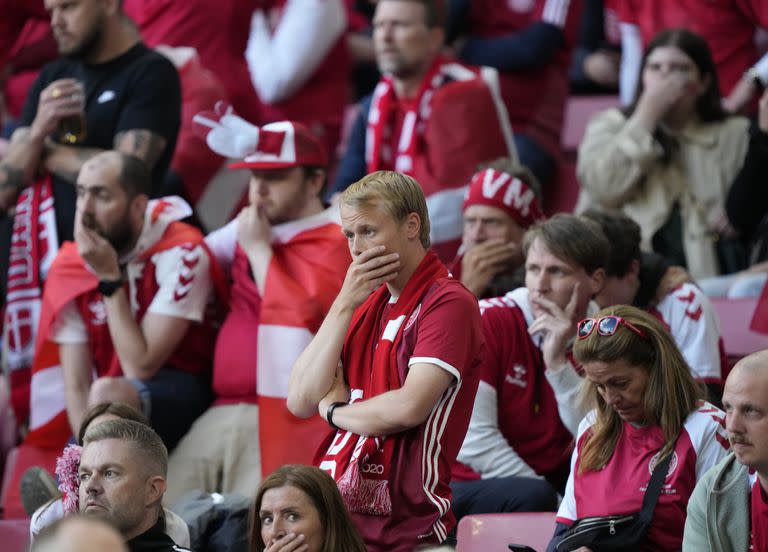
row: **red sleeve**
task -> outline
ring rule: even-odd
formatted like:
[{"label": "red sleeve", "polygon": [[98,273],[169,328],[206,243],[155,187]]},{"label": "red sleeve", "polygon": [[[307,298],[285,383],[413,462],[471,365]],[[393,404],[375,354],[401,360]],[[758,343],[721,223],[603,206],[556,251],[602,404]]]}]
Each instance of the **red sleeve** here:
[{"label": "red sleeve", "polygon": [[768,3],[764,0],[736,0],[736,3],[741,11],[744,13],[747,18],[757,26],[768,29]]},{"label": "red sleeve", "polygon": [[639,25],[639,21],[637,15],[637,10],[635,7],[633,0],[612,0],[613,8],[617,13],[620,23],[627,23],[637,25]]},{"label": "red sleeve", "polygon": [[[491,307],[484,310],[481,317],[485,347],[481,363],[479,367],[479,378],[496,389],[501,388],[501,383],[503,368],[507,364],[501,359],[506,358],[507,349],[504,344],[509,344],[514,332],[510,332],[504,326],[504,309]],[[504,335],[504,339],[498,338]]]},{"label": "red sleeve", "polygon": [[483,336],[479,310],[476,298],[460,284],[452,280],[448,285],[443,285],[428,296],[422,304],[416,343],[409,363],[423,362],[436,364],[450,372],[457,377],[461,377],[474,365],[483,346]]}]

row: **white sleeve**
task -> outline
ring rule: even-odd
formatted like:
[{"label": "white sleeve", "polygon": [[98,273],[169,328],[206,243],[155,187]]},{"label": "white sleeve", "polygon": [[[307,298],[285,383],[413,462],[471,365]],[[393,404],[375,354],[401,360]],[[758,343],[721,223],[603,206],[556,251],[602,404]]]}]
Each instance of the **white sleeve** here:
[{"label": "white sleeve", "polygon": [[639,27],[633,24],[620,23],[621,45],[622,50],[620,72],[620,84],[619,82],[621,104],[626,107],[633,102],[641,70],[643,51],[642,40]]},{"label": "white sleeve", "polygon": [[235,252],[237,244],[237,219],[235,218],[224,226],[208,234],[205,238],[206,244],[213,255],[225,271],[229,272],[234,259]]},{"label": "white sleeve", "polygon": [[290,96],[305,84],[328,54],[347,26],[347,16],[342,0],[288,0],[274,35],[270,31],[264,11],[259,9],[253,13],[250,34],[245,54],[252,82],[261,100],[269,104],[278,102]]},{"label": "white sleeve", "polygon": [[595,414],[593,410],[579,423],[577,440],[572,455],[570,473],[567,481],[563,499],[557,513],[557,519],[559,522],[565,520],[574,521],[578,519],[578,514],[575,501],[574,480],[577,471],[577,467],[579,448],[579,443],[583,434],[592,424],[595,418]]},{"label": "white sleeve", "polygon": [[558,407],[558,411],[562,422],[572,435],[576,436],[581,421],[585,414],[581,405],[580,396],[581,388],[584,382],[583,378],[579,376],[570,362],[568,362],[553,370],[549,368],[545,369],[545,376],[554,392]]},{"label": "white sleeve", "polygon": [[697,483],[707,471],[717,464],[729,453],[730,445],[725,427],[725,414],[709,403],[705,403],[695,414],[689,417],[684,426],[689,435],[696,452],[696,479]]},{"label": "white sleeve", "polygon": [[710,301],[699,288],[687,282],[663,299],[657,308],[668,325],[677,345],[691,369],[693,376],[700,381],[720,381],[722,377],[720,349],[720,330],[717,315]]},{"label": "white sleeve", "polygon": [[469,426],[463,443],[458,455],[457,460],[465,464],[481,475],[483,479],[513,476],[539,478],[540,476],[515,452],[501,432],[498,426],[498,397],[497,390],[485,381],[480,381],[475,399]]},{"label": "white sleeve", "polygon": [[[73,344],[88,343],[88,338],[87,329],[80,313],[78,310],[74,300],[68,303],[58,312],[50,329],[51,341],[60,344]],[[91,308],[94,309],[94,316],[101,316],[106,324],[106,311],[103,302],[100,301]]]},{"label": "white sleeve", "polygon": [[192,321],[199,322],[203,320],[206,306],[212,290],[212,283],[210,271],[210,261],[205,250],[201,245],[195,246],[179,246],[159,253],[152,257],[156,267],[156,278],[159,288],[149,307],[148,312],[187,319]]},{"label": "white sleeve", "polygon": [[766,53],[754,66],[763,84],[764,85],[768,85],[768,53]]}]

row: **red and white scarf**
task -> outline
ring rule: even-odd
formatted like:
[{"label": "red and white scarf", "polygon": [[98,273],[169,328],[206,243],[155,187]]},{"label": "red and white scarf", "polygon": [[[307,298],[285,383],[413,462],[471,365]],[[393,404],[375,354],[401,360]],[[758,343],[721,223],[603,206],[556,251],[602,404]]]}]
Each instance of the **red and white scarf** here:
[{"label": "red and white scarf", "polygon": [[479,68],[472,68],[439,56],[427,72],[414,99],[413,108],[406,113],[398,141],[397,152],[391,151],[394,128],[394,119],[397,101],[392,78],[387,76],[379,82],[374,91],[368,116],[366,140],[366,154],[367,172],[372,172],[383,169],[391,169],[411,176],[414,166],[414,158],[423,150],[423,136],[425,127],[431,113],[431,102],[436,91],[448,81],[473,79],[481,75]]},{"label": "red and white scarf", "polygon": [[[408,320],[415,314],[425,294],[438,280],[451,277],[434,252],[429,251],[408,282],[396,303],[392,305],[383,332],[379,332],[383,313],[390,300],[388,288],[382,285],[355,312],[346,337],[342,360],[348,384],[353,391],[352,401],[370,398],[402,386],[397,360],[397,352]],[[336,432],[330,445],[321,447],[318,465],[332,474],[350,511],[370,515],[389,515],[392,509],[389,483],[396,442],[395,438],[363,436],[340,430]]]},{"label": "red and white scarf", "polygon": [[17,421],[22,424],[29,416],[29,390],[36,335],[40,317],[42,289],[48,271],[58,251],[58,242],[51,178],[47,176],[21,192],[17,201],[12,233],[7,285],[7,294],[3,322],[3,345],[8,369],[11,392],[11,401]]}]

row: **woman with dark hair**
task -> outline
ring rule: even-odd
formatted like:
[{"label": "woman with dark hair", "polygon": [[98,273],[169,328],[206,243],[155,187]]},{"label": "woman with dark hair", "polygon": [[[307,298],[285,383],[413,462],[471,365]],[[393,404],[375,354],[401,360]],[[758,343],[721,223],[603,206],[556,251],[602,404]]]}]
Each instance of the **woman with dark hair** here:
[{"label": "woman with dark hair", "polygon": [[251,517],[250,547],[252,552],[337,552],[365,552],[365,546],[350,518],[334,480],[325,472],[315,467],[303,465],[284,465],[264,479],[257,494]]},{"label": "woman with dark hair", "polygon": [[549,550],[573,550],[565,546],[555,548],[567,530],[576,520],[587,517],[631,514],[639,511],[654,468],[659,463],[670,457],[665,479],[642,550],[676,551],[681,549],[687,502],[698,479],[728,453],[729,445],[725,432],[723,412],[702,400],[703,390],[694,380],[687,364],[671,336],[659,320],[642,310],[628,306],[613,306],[579,323],[573,349],[574,359],[582,365],[586,377],[584,395],[594,408],[581,422],[571,463],[571,472],[557,517],[557,528]]},{"label": "woman with dark hair", "polygon": [[728,191],[743,165],[749,143],[748,122],[744,117],[726,115],[722,108],[716,71],[709,48],[702,37],[684,29],[664,31],[655,36],[645,52],[635,103],[625,110],[612,109],[599,113],[590,121],[580,148],[577,170],[582,189],[576,211],[592,207],[620,209],[642,227],[643,249],[656,251],[677,264],[687,267],[693,278],[700,278],[739,268],[727,260],[728,248],[722,239],[736,234],[726,216],[724,207]]}]

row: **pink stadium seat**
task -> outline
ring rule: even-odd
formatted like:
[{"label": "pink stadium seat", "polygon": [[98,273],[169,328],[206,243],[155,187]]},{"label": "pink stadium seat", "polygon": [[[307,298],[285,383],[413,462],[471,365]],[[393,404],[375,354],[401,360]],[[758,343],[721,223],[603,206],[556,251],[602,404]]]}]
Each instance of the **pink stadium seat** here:
[{"label": "pink stadium seat", "polygon": [[606,96],[575,96],[571,97],[567,100],[565,113],[563,130],[561,136],[561,146],[564,151],[576,151],[583,137],[587,124],[594,114],[603,110],[619,106],[619,100],[618,96]]},{"label": "pink stadium seat", "polygon": [[713,298],[712,302],[720,319],[720,329],[727,355],[734,361],[753,352],[764,349],[768,349],[768,335],[757,333],[749,328],[757,302],[757,298],[737,299],[727,299]]},{"label": "pink stadium seat", "polygon": [[507,545],[511,543],[528,545],[538,552],[544,552],[554,532],[556,514],[552,512],[532,512],[528,513],[489,514],[467,516],[461,519],[457,533],[457,552],[499,552],[507,550]]},{"label": "pink stadium seat", "polygon": [[29,521],[25,519],[21,520],[0,520],[0,539],[1,547],[4,552],[23,552],[27,550],[29,543]]}]

